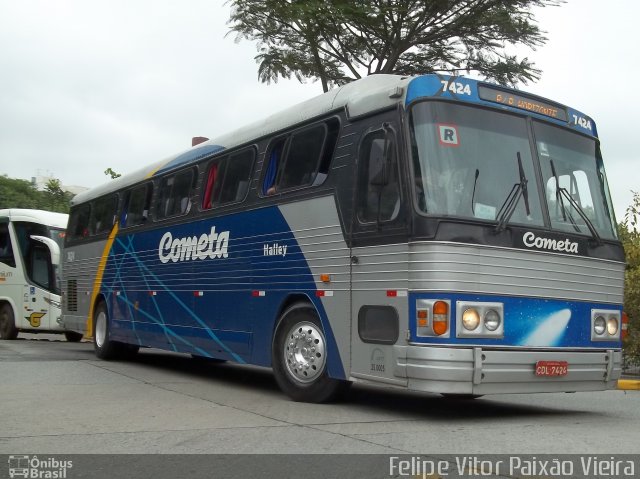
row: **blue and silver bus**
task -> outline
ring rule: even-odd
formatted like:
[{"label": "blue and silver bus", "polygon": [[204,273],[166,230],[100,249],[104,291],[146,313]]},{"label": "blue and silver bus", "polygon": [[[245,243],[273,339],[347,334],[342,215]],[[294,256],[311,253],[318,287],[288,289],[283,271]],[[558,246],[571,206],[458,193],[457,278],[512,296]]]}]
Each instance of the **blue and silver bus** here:
[{"label": "blue and silver bus", "polygon": [[352,382],[455,395],[603,390],[614,387],[620,374],[624,263],[594,120],[576,109],[523,92],[462,77],[431,75],[412,77],[374,75],[341,87],[244,128],[213,139],[74,197],[64,251],[63,311],[65,328],[95,337],[96,356],[106,359],[134,353],[141,347],[158,348],[217,360],[271,367],[281,389],[296,401],[328,401]]}]

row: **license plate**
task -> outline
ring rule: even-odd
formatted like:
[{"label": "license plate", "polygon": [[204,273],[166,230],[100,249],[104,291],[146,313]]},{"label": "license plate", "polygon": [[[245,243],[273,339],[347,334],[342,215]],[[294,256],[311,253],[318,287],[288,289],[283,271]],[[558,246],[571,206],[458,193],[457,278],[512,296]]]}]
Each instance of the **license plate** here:
[{"label": "license plate", "polygon": [[568,362],[564,361],[537,361],[535,367],[535,375],[544,377],[557,376],[563,376],[567,375],[568,371]]}]

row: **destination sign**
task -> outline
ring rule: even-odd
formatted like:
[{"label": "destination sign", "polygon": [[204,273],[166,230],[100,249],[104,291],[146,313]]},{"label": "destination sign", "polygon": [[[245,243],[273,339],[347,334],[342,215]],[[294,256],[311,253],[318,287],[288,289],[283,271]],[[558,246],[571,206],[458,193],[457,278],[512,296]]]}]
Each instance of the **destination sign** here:
[{"label": "destination sign", "polygon": [[478,95],[483,100],[505,105],[532,112],[549,117],[564,121],[568,120],[567,113],[564,108],[558,105],[542,101],[537,98],[493,88],[485,85],[478,85]]}]

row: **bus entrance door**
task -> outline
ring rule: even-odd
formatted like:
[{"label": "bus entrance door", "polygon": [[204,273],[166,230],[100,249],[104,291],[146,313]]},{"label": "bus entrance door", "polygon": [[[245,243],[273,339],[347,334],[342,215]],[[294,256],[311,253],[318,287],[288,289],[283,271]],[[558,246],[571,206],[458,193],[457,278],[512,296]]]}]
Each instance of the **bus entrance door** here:
[{"label": "bus entrance door", "polygon": [[404,344],[407,327],[408,249],[407,237],[408,225],[406,212],[408,201],[404,196],[402,185],[404,181],[398,163],[398,147],[393,123],[382,123],[371,127],[364,136],[361,143],[356,182],[357,196],[353,220],[351,260],[352,302],[351,306],[352,334],[351,375],[356,378],[403,386],[407,386],[407,379],[396,374],[396,345]]},{"label": "bus entrance door", "polygon": [[24,285],[23,300],[24,303],[21,318],[26,327],[30,329],[41,330],[46,330],[55,328],[55,323],[50,325],[51,316],[50,312],[51,302],[50,294],[37,286],[31,285]]}]

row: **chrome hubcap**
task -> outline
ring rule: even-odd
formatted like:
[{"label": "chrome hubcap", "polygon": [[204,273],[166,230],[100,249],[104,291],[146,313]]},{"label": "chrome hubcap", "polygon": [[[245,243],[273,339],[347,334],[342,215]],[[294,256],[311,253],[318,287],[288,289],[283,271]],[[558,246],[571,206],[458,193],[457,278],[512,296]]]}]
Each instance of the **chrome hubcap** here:
[{"label": "chrome hubcap", "polygon": [[102,347],[104,345],[106,337],[106,330],[107,326],[106,319],[106,314],[101,310],[96,317],[95,328],[95,340],[98,347]]},{"label": "chrome hubcap", "polygon": [[324,336],[321,330],[313,323],[305,321],[297,324],[290,329],[286,337],[283,352],[285,365],[288,373],[295,381],[302,383],[309,383],[313,381],[321,374],[324,369],[326,358],[326,345]]}]

